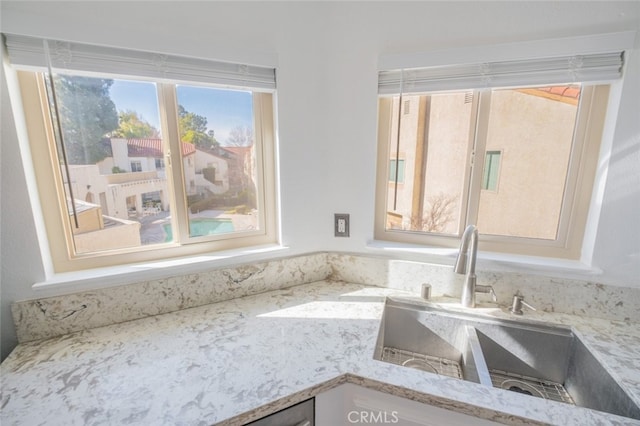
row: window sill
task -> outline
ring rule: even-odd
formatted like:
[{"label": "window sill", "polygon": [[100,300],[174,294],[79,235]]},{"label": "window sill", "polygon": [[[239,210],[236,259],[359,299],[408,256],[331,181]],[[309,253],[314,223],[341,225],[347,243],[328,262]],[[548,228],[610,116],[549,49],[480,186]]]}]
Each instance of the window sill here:
[{"label": "window sill", "polygon": [[58,295],[118,286],[143,281],[167,278],[175,276],[198,273],[220,267],[242,263],[257,261],[285,254],[289,251],[288,247],[273,244],[271,245],[257,246],[194,256],[117,266],[54,274],[44,281],[35,283],[32,287],[39,297]]},{"label": "window sill", "polygon": [[[603,274],[602,270],[576,260],[530,256],[482,251],[478,251],[477,260],[477,271],[487,270],[512,272],[580,279],[586,279]],[[367,250],[374,254],[414,261],[446,265],[453,265],[458,253],[458,248],[447,248],[431,246],[423,246],[388,242],[386,241],[374,240],[367,243]]]}]

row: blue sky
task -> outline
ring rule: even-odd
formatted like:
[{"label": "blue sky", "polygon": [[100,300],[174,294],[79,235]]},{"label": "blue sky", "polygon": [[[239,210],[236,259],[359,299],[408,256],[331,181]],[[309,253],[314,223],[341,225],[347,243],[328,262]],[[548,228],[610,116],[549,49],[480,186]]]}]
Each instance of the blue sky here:
[{"label": "blue sky", "polygon": [[[208,130],[214,130],[216,139],[224,145],[228,137],[229,131],[238,125],[252,126],[253,118],[252,97],[251,92],[180,85],[177,88],[178,103],[182,105],[186,110],[207,117]],[[129,110],[136,111],[140,117],[160,130],[159,117],[157,102],[156,86],[152,83],[120,80],[115,80],[110,89],[110,95],[118,111]]]}]

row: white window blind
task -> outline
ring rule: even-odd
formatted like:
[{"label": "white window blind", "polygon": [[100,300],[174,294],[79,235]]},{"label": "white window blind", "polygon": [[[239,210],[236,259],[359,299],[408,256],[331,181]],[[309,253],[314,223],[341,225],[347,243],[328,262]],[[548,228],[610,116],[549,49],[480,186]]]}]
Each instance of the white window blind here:
[{"label": "white window blind", "polygon": [[[197,58],[133,50],[54,40],[46,40],[51,59],[51,68],[85,72],[94,72],[102,74],[130,75],[175,81],[210,83],[223,86],[244,87],[271,90],[276,89],[275,69],[251,65],[230,63]],[[36,68],[43,69],[47,67],[44,43],[45,39],[20,35],[4,34],[5,41],[11,63],[18,67]]]},{"label": "white window blind", "polygon": [[412,93],[445,90],[456,90],[475,89],[487,87],[499,87],[580,82],[605,82],[619,79],[622,75],[624,56],[622,52],[603,53],[535,59],[465,64],[379,71],[378,93],[384,95],[402,93]]}]

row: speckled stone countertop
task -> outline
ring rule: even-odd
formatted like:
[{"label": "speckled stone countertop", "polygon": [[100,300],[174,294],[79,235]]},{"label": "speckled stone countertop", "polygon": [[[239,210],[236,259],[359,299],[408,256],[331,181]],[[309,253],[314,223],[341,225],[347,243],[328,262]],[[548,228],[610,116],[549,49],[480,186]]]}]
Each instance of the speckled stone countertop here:
[{"label": "speckled stone countertop", "polygon": [[[146,425],[235,425],[251,421],[344,383],[351,383],[463,413],[508,424],[639,424],[633,420],[406,368],[378,361],[373,358],[385,297],[408,295],[404,291],[339,282],[320,281],[312,283],[60,336],[51,339],[20,344],[1,366],[2,391],[0,420],[3,425],[141,424]],[[565,314],[531,313],[526,318],[570,325],[636,402],[640,402],[640,331],[635,323],[584,318]],[[480,308],[473,311],[492,316],[509,315],[498,308]]]}]

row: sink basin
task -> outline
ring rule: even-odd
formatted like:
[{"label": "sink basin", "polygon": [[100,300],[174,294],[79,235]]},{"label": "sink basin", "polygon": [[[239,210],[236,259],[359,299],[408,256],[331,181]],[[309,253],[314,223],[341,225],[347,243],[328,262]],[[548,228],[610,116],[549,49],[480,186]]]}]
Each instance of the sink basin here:
[{"label": "sink basin", "polygon": [[467,313],[449,311],[430,304],[410,299],[388,298],[384,310],[374,358],[433,374],[439,374],[511,391],[602,411],[635,419],[640,419],[640,409],[591,353],[579,338],[567,326],[534,324],[513,320],[489,318]]}]

